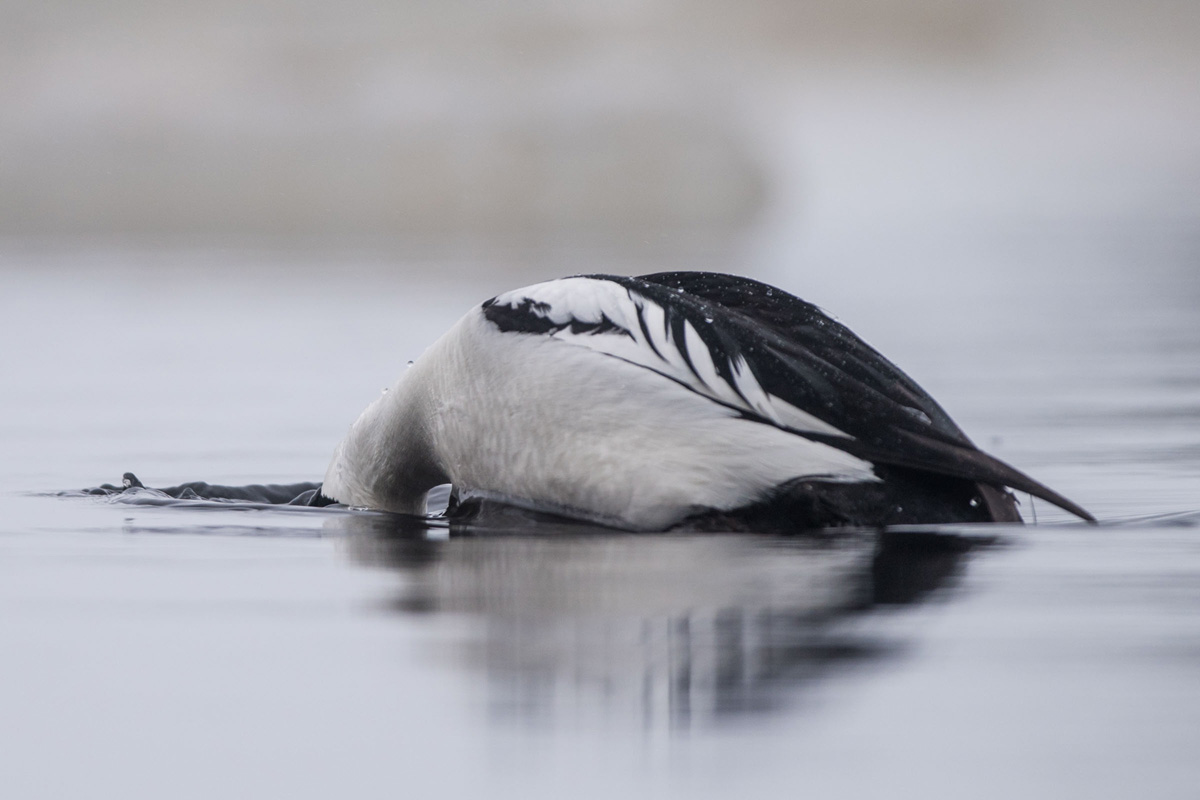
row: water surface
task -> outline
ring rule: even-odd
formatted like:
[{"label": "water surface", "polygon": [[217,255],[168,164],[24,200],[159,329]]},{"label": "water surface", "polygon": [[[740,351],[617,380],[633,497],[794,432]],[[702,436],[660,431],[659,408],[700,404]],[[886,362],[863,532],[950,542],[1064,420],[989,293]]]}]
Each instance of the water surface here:
[{"label": "water surface", "polygon": [[[149,271],[90,257],[45,271],[14,270],[5,275],[0,538],[0,786],[8,797],[394,796],[400,792],[467,796],[722,797],[807,792],[815,796],[1032,797],[1192,797],[1200,775],[1193,751],[1200,714],[1200,335],[1195,286],[1170,265],[1127,282],[1116,272],[1014,273],[1006,286],[966,286],[963,306],[925,314],[918,294],[907,305],[871,295],[830,308],[923,383],[980,444],[1090,508],[1104,524],[1082,526],[1042,503],[1022,507],[1036,526],[948,527],[810,537],[621,534],[578,526],[466,529],[347,511],[155,506],[54,493],[114,480],[130,468],[152,486],[197,479],[234,483],[318,480],[335,442],[363,405],[502,276],[480,278],[478,288],[397,281],[384,269],[359,267],[338,283],[304,271],[241,270],[228,254],[211,255],[203,273]],[[826,306],[837,290],[819,278],[812,284]]]}]

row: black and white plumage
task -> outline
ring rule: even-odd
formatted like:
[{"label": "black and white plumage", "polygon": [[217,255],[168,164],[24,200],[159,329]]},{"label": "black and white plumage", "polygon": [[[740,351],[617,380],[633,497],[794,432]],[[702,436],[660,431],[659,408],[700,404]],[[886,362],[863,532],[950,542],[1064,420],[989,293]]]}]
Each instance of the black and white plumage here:
[{"label": "black and white plumage", "polygon": [[555,280],[502,294],[473,309],[406,371],[393,387],[366,409],[334,453],[321,493],[348,505],[421,514],[429,488],[451,482],[460,501],[488,499],[629,529],[658,530],[709,518],[723,524],[768,520],[797,527],[960,521],[1020,521],[1009,487],[1047,500],[1088,520],[1086,511],[1015,469],[978,450],[935,401],[894,365],[814,306],[766,284],[725,274],[678,272],[637,277],[594,275]]}]

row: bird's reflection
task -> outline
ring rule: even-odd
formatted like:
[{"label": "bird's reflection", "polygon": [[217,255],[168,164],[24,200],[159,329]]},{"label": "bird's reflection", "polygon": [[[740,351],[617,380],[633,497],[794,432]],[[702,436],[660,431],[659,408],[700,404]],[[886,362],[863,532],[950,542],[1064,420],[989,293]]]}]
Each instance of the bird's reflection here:
[{"label": "bird's reflection", "polygon": [[740,534],[627,535],[575,525],[543,524],[510,530],[453,527],[432,531],[419,521],[378,515],[337,518],[355,560],[396,569],[405,578],[393,606],[399,612],[456,615],[475,621],[474,633],[448,650],[455,665],[484,670],[492,710],[530,721],[565,715],[579,722],[633,714],[650,726],[686,727],[780,706],[803,686],[848,667],[882,662],[905,649],[904,636],[873,611],[881,606],[915,603],[954,578],[971,548],[990,540],[960,532],[922,531],[888,532],[868,531],[790,537]]}]

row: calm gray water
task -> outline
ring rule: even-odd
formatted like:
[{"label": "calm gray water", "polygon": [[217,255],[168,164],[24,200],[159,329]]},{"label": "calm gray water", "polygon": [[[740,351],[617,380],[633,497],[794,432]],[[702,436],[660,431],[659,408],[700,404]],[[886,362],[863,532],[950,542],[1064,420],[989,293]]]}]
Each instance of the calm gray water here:
[{"label": "calm gray water", "polygon": [[418,281],[380,265],[278,265],[237,253],[18,253],[5,257],[0,446],[0,793],[6,797],[391,797],[403,794],[475,797],[767,797],[1195,797],[1200,778],[1200,382],[1200,292],[1194,239],[1145,230],[1044,240],[1030,250],[991,240],[962,268],[899,263],[873,276],[810,271],[759,275],[824,305],[916,377],[982,445],[1093,510],[1104,524],[1084,527],[1039,502],[1036,526],[907,530],[805,541],[751,536],[636,536],[584,530],[520,530],[473,536],[442,527],[407,529],[378,514],[144,506],[54,493],[117,480],[128,469],[155,486],[196,479],[235,483],[318,480],[333,446],[360,409],[466,308],[515,282],[483,270]]}]

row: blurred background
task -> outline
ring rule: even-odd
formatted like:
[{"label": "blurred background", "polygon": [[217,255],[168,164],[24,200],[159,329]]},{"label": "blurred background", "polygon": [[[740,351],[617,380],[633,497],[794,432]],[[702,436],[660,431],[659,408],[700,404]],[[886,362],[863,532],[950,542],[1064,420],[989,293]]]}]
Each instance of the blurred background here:
[{"label": "blurred background", "polygon": [[1014,262],[1025,256],[1011,241],[1050,232],[1067,261],[1094,259],[1090,236],[1136,238],[1138,245],[1185,247],[1194,267],[1200,208],[1200,6],[1188,0],[1151,0],[1136,5],[1108,0],[850,0],[843,2],[623,0],[601,4],[564,0],[319,3],[310,0],[194,3],[3,2],[0,19],[0,233],[12,251],[95,248],[159,252],[217,248],[286,254],[286,259],[379,260],[404,273],[420,273],[436,260],[443,276],[504,274],[497,284],[586,270],[691,267],[749,272],[780,280],[796,272],[820,287],[830,272],[843,284],[865,277],[972,271],[998,247]]}]

